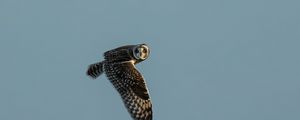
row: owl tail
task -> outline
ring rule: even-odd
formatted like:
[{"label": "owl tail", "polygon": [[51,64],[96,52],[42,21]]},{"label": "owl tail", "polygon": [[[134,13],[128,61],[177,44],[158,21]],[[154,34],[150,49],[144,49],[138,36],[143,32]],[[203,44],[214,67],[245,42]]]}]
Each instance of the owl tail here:
[{"label": "owl tail", "polygon": [[95,79],[99,76],[104,72],[103,69],[103,62],[104,61],[100,62],[89,65],[88,69],[86,73],[87,75]]}]

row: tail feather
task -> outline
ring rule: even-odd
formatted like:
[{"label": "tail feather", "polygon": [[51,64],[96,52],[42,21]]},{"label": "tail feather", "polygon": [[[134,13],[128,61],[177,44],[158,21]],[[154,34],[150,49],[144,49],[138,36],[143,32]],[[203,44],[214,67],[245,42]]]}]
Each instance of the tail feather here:
[{"label": "tail feather", "polygon": [[96,63],[89,65],[88,69],[86,73],[87,75],[95,79],[99,76],[104,72],[103,69],[103,62],[99,62],[97,63]]}]

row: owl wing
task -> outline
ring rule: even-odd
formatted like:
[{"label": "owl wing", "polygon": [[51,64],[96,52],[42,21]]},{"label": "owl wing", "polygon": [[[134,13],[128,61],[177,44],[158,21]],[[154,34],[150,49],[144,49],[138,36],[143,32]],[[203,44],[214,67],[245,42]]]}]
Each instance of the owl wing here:
[{"label": "owl wing", "polygon": [[103,62],[99,62],[97,63],[96,63],[89,65],[88,69],[86,73],[87,75],[95,79],[99,76],[104,72],[103,69]]},{"label": "owl wing", "polygon": [[117,90],[121,96],[122,99],[128,111],[131,115],[131,117],[135,120],[152,120],[152,106],[151,102],[145,82],[145,81],[141,74],[135,67],[133,63],[128,61],[128,62],[105,64],[106,75],[113,85]]}]

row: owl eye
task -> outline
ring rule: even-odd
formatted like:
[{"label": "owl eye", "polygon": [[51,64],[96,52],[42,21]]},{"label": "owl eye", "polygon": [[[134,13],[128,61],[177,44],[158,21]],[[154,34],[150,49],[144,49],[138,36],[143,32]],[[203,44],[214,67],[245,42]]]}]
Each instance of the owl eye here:
[{"label": "owl eye", "polygon": [[134,50],[135,53],[139,53],[139,50],[137,49]]},{"label": "owl eye", "polygon": [[147,50],[145,49],[142,50],[143,53],[147,53]]}]

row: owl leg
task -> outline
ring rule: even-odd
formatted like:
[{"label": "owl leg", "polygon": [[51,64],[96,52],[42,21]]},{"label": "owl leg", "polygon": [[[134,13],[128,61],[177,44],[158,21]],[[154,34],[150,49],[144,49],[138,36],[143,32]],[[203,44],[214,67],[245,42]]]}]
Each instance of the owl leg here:
[{"label": "owl leg", "polygon": [[99,76],[104,72],[103,67],[103,62],[104,61],[100,62],[89,65],[88,69],[86,73],[87,75],[95,79]]}]

